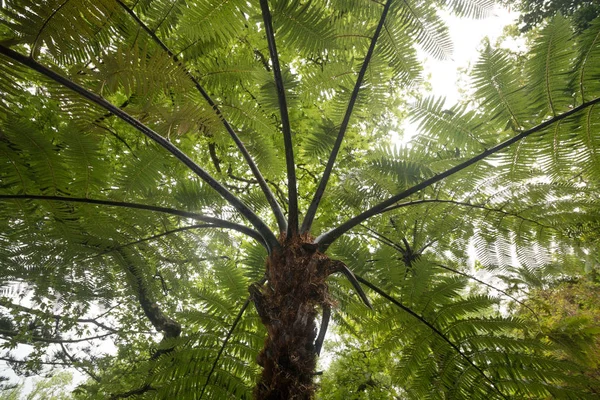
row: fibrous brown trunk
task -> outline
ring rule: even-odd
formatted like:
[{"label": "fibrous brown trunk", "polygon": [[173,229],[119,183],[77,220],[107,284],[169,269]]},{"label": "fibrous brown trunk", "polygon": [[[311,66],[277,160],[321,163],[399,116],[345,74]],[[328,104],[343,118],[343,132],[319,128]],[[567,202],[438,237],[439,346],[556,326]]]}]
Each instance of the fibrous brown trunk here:
[{"label": "fibrous brown trunk", "polygon": [[258,358],[258,362],[263,368],[262,376],[255,390],[255,398],[262,400],[289,399],[312,399],[315,389],[313,382],[316,364],[315,340],[317,332],[315,321],[319,308],[330,304],[326,279],[329,273],[329,259],[321,253],[310,242],[308,236],[287,241],[282,241],[282,245],[267,259],[267,283],[263,288],[256,284],[250,287],[250,291],[260,317],[268,332],[264,347]]}]

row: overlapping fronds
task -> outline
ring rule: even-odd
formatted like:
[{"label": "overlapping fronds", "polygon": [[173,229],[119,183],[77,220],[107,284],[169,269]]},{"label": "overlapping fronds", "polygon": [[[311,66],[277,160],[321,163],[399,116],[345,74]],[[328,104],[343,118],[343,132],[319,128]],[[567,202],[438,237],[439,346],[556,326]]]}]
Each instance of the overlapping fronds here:
[{"label": "overlapping fronds", "polygon": [[[360,312],[360,318],[347,299],[340,298],[338,323],[348,333],[347,340],[359,342],[358,348],[370,357],[385,357],[393,368],[388,374],[394,386],[399,387],[407,398],[444,398],[450,396],[457,398],[538,398],[546,396],[561,398],[593,398],[575,388],[585,377],[573,375],[573,365],[547,355],[550,348],[524,336],[527,326],[522,320],[499,316],[497,299],[488,295],[468,295],[465,291],[467,281],[464,276],[440,274],[429,261],[422,260],[412,264],[408,270],[396,258],[386,258],[385,269],[369,272],[386,276],[378,276],[378,281],[385,282],[377,291],[398,303],[390,304],[387,298],[374,300],[375,313],[370,316]],[[392,273],[396,269],[406,269],[404,274]],[[542,369],[549,374],[539,374]]]},{"label": "overlapping fronds", "polygon": [[[75,363],[63,348],[57,357],[83,370],[91,379],[78,390],[89,398],[208,399],[249,398],[269,355],[267,350],[256,361],[266,335],[278,330],[278,309],[261,306],[261,297],[295,282],[278,282],[277,268],[292,268],[297,256],[319,276],[305,315],[323,317],[322,340],[330,310],[339,336],[359,344],[374,343],[385,358],[385,387],[405,398],[585,398],[588,387],[577,366],[551,355],[579,347],[555,331],[537,341],[535,325],[505,314],[515,303],[525,307],[521,289],[544,286],[553,267],[576,262],[575,240],[589,246],[597,240],[600,124],[600,21],[573,39],[568,20],[558,16],[535,34],[530,53],[521,57],[487,45],[472,72],[472,102],[454,107],[433,96],[403,108],[421,78],[417,47],[438,59],[451,58],[452,44],[438,9],[476,18],[487,16],[493,5],[491,0],[413,1],[386,2],[355,0],[309,1],[179,0],[11,1],[3,3],[0,47],[0,285],[23,280],[32,308],[3,301],[1,340],[13,345],[36,342],[34,360],[54,361],[52,346],[67,341],[111,340],[113,353],[91,350]],[[406,147],[389,144],[407,112],[418,122],[421,135]],[[478,264],[498,275],[504,287],[494,287],[469,267],[470,245],[475,247]],[[342,232],[323,244],[313,237],[331,227]],[[313,357],[321,349],[308,334],[303,352]],[[309,209],[306,232],[289,229]],[[82,338],[91,323],[99,337]],[[44,326],[26,327],[40,315]],[[313,322],[300,320],[314,335]],[[278,265],[280,254],[291,257]]]},{"label": "overlapping fronds", "polygon": [[89,62],[95,59],[99,53],[101,54],[104,48],[111,45],[111,36],[120,34],[115,26],[106,22],[114,17],[118,9],[118,4],[111,0],[77,2],[60,0],[46,2],[26,1],[11,1],[6,3],[2,11],[5,16],[9,18],[7,24],[11,29],[18,41],[30,45],[30,55],[35,58],[45,53],[51,54],[58,62],[71,64]]},{"label": "overlapping fronds", "polygon": [[443,4],[459,16],[463,16],[475,18],[484,18],[488,16],[492,13],[494,5],[494,0],[451,0],[449,1],[444,1]]}]

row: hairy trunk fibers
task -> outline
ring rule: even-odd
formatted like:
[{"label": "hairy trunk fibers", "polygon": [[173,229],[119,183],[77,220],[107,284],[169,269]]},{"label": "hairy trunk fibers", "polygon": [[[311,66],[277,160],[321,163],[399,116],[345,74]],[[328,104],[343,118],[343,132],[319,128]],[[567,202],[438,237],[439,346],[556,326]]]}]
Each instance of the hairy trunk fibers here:
[{"label": "hairy trunk fibers", "polygon": [[311,399],[315,390],[313,382],[316,364],[315,341],[317,330],[315,321],[319,308],[330,303],[326,279],[329,274],[330,260],[316,249],[308,237],[297,237],[289,241],[283,241],[281,248],[274,252],[267,261],[267,274],[268,280],[264,288],[255,283],[249,289],[261,319],[268,332],[264,347],[258,358],[258,362],[263,368],[262,376],[255,390],[255,397],[260,400],[291,399]]}]

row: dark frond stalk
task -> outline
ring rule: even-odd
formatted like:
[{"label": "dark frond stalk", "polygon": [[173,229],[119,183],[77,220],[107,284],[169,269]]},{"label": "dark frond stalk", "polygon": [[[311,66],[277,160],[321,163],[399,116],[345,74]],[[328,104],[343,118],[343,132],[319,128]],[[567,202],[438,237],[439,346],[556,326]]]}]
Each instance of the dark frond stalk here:
[{"label": "dark frond stalk", "polygon": [[287,238],[290,239],[298,234],[298,222],[299,218],[298,211],[298,201],[294,154],[293,149],[292,137],[284,86],[278,56],[272,23],[271,15],[268,4],[268,0],[260,0],[261,10],[269,49],[277,92],[282,126],[282,130],[284,141],[287,175],[289,208],[288,217]]},{"label": "dark frond stalk", "polygon": [[358,281],[359,281],[399,308],[406,312],[417,320],[425,325],[455,350],[466,362],[472,366],[499,395],[504,399],[508,399],[499,389],[491,379],[486,375],[482,369],[475,364],[467,354],[466,354],[442,332],[429,322],[411,309],[404,305],[381,289],[365,279],[358,275],[355,275]]},{"label": "dark frond stalk", "polygon": [[333,272],[339,272],[343,273],[348,280],[352,285],[363,302],[368,308],[373,309],[372,305],[370,301],[364,292],[357,279],[355,275],[343,262],[337,260],[332,262],[332,268]]},{"label": "dark frond stalk", "polygon": [[391,239],[369,227],[363,224],[360,224],[360,226],[372,234],[368,236],[372,237],[376,240],[391,247],[396,250],[402,253],[402,254],[406,253],[406,250],[399,244],[395,242]]},{"label": "dark frond stalk", "polygon": [[315,341],[315,352],[319,357],[325,337],[328,327],[331,315],[331,307],[325,303],[322,308],[322,315],[321,322],[318,335]]},{"label": "dark frond stalk", "polygon": [[338,154],[341,146],[357,99],[368,67],[372,57],[376,44],[392,2],[392,0],[387,0],[385,4],[378,24],[372,39],[368,50],[360,70],[345,114],[342,123],[322,177],[302,224],[301,233],[309,232],[318,209],[319,204],[326,188]]},{"label": "dark frond stalk", "polygon": [[135,203],[96,199],[54,196],[21,194],[15,195],[4,195],[0,195],[0,200],[23,199],[67,202],[100,205],[144,210],[158,212],[192,219],[209,223],[213,227],[223,228],[235,230],[248,236],[256,240],[268,249],[268,247],[263,238],[258,232],[242,225],[217,218],[211,217],[196,213],[163,207]]},{"label": "dark frond stalk", "polygon": [[241,320],[244,313],[248,307],[250,303],[250,298],[247,298],[243,304],[241,308],[233,322],[221,346],[217,355],[214,360],[210,370],[207,376],[205,383],[202,388],[199,398],[202,399],[206,389],[210,382],[210,380],[218,364],[219,360],[225,349],[236,327]]},{"label": "dark frond stalk", "polygon": [[333,229],[319,236],[315,242],[319,244],[320,250],[324,250],[339,237],[364,221],[376,215],[386,212],[390,206],[454,174],[482,160],[543,129],[591,106],[600,102],[600,97],[596,99],[586,102],[562,114],[558,115],[499,144],[487,150],[472,158],[426,180],[398,194],[393,196],[345,222]]},{"label": "dark frond stalk", "polygon": [[235,132],[230,124],[225,118],[219,108],[206,91],[200,84],[198,80],[183,64],[178,58],[150,28],[128,7],[120,0],[115,0],[156,43],[168,54],[175,63],[180,65],[184,72],[192,82],[197,90],[213,110],[236,145],[251,170],[266,198],[277,220],[280,231],[285,231],[287,224],[284,214],[274,195],[268,186],[265,179],[258,168],[252,157],[239,137]]},{"label": "dark frond stalk", "polygon": [[245,204],[206,171],[170,142],[154,131],[127,113],[110,103],[100,96],[86,89],[65,77],[53,71],[32,59],[0,44],[0,53],[36,71],[50,79],[70,89],[94,103],[109,111],[154,141],[177,158],[217,192],[250,222],[260,234],[271,249],[279,245],[276,237],[266,224]]}]

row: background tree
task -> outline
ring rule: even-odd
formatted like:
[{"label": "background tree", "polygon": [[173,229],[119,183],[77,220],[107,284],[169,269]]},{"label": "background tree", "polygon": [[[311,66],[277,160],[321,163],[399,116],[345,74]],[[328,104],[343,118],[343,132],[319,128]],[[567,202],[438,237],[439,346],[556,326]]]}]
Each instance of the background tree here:
[{"label": "background tree", "polygon": [[545,20],[560,14],[567,17],[571,17],[576,32],[580,32],[589,27],[591,22],[600,15],[600,6],[595,0],[504,0],[502,4],[512,7],[521,14],[519,18],[521,32],[526,32],[539,25]]},{"label": "background tree", "polygon": [[71,393],[67,393],[66,388],[71,384],[73,377],[69,372],[62,371],[55,374],[51,377],[47,379],[39,379],[33,383],[31,390],[25,391],[25,385],[19,385],[12,389],[1,392],[3,399],[10,400],[21,400],[19,399],[32,400],[44,399],[53,400],[67,400],[72,399]]},{"label": "background tree", "polygon": [[[522,320],[500,315],[495,297],[466,293],[468,281],[485,284],[466,273],[467,242],[475,236],[484,264],[507,259],[513,247],[524,264],[554,249],[567,251],[573,238],[597,230],[598,128],[600,22],[573,40],[569,22],[559,17],[543,29],[523,65],[514,66],[506,53],[488,47],[474,70],[476,108],[446,107],[441,99],[427,98],[399,111],[420,78],[414,43],[440,58],[452,51],[434,2],[258,2],[65,0],[44,2],[12,1],[5,6],[0,49],[1,182],[0,255],[3,282],[24,282],[27,303],[4,298],[1,336],[7,351],[24,342],[34,346],[27,361],[28,370],[64,363],[78,368],[91,378],[76,391],[84,398],[250,398],[310,398],[315,392],[315,368],[331,316],[346,334],[360,335],[361,330],[383,336],[382,347],[395,369],[393,384],[405,397],[506,398],[585,398],[590,392],[586,375],[573,363],[553,358],[549,343],[529,339]],[[392,146],[388,137],[406,111],[419,122],[424,133],[405,149]],[[481,16],[490,10],[491,2],[455,0],[442,3],[461,15]],[[114,348],[102,349],[108,339]]]}]

